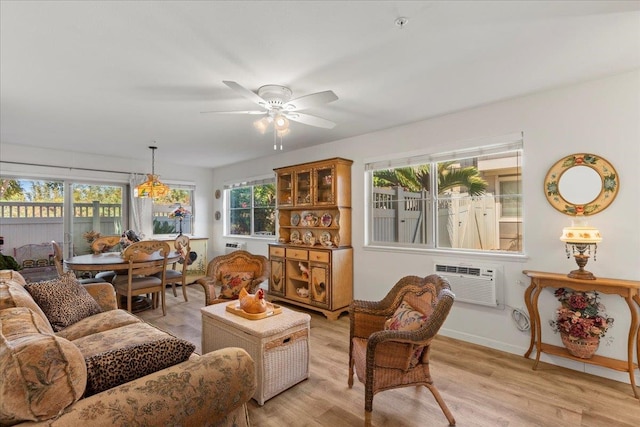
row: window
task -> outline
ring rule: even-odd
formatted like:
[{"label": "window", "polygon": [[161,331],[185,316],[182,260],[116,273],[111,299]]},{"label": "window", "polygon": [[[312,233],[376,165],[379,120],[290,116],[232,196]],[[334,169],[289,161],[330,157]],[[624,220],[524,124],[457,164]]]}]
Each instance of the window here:
[{"label": "window", "polygon": [[[182,185],[166,183],[170,188],[169,194],[165,197],[153,199],[153,235],[184,233],[182,234],[193,234],[193,227],[194,215],[193,204],[195,187],[190,185]],[[183,216],[177,216],[173,213],[182,207]]]},{"label": "window", "polygon": [[522,138],[511,136],[507,140],[457,152],[434,154],[423,154],[368,163],[366,167],[369,190],[367,239],[367,246],[406,248],[420,248],[490,252],[522,253],[523,228],[521,183],[522,165]]},{"label": "window", "polygon": [[65,256],[72,254],[77,255],[90,253],[90,246],[91,237],[98,233],[102,235],[120,235],[123,230],[124,220],[127,216],[126,205],[124,201],[125,185],[75,181],[60,179],[31,179],[24,177],[0,177],[0,222],[3,234],[14,248],[29,243],[33,243],[36,237],[38,243],[55,240],[65,247]]},{"label": "window", "polygon": [[225,189],[225,198],[227,209],[226,231],[229,236],[275,236],[275,181],[273,177],[268,179],[233,185]]}]

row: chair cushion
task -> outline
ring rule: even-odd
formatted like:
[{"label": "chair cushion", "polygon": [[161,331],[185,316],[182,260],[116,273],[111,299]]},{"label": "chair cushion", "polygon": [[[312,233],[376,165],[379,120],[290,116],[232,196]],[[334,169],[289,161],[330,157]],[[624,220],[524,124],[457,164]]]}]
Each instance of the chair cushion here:
[{"label": "chair cushion", "polygon": [[[155,286],[161,285],[162,281],[160,278],[153,276],[143,276],[139,277],[132,277],[132,289],[135,290]],[[127,293],[128,285],[128,277],[125,275],[117,275],[113,282],[113,286],[118,289],[122,293]]]},{"label": "chair cushion", "polygon": [[11,425],[24,421],[40,421],[49,419],[54,417],[81,398],[84,392],[87,378],[85,361],[79,349],[68,340],[43,331],[47,329],[40,317],[27,307],[17,307],[0,310],[0,364],[2,375],[0,383],[0,425]]},{"label": "chair cushion", "polygon": [[[172,269],[165,271],[165,280],[169,281],[170,280],[181,280],[183,276],[181,272],[176,270],[170,270]],[[157,277],[161,277],[161,273],[157,273]]]},{"label": "chair cushion", "polygon": [[254,272],[226,272],[221,275],[221,284],[220,297],[228,299],[237,299],[241,289],[244,288],[248,288],[251,284],[254,277]]},{"label": "chair cushion", "polygon": [[[398,308],[396,310],[393,316],[385,322],[384,329],[389,330],[412,331],[420,328],[425,324],[428,319],[428,316],[419,311],[415,310],[414,307],[407,302],[405,297]],[[418,363],[424,349],[424,346],[414,346],[410,362],[409,363],[409,367],[415,367]],[[412,294],[406,294],[414,299],[419,298]],[[423,295],[429,295],[428,291],[427,293]]]},{"label": "chair cushion", "polygon": [[72,272],[66,272],[56,279],[47,281],[31,283],[24,286],[45,314],[55,332],[58,331],[85,318],[102,312],[102,310],[95,300],[78,281]]}]

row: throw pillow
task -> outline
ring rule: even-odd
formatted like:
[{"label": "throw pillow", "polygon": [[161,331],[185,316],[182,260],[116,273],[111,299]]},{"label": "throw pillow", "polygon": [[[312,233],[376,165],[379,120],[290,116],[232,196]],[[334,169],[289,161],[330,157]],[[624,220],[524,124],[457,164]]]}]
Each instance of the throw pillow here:
[{"label": "throw pillow", "polygon": [[[414,309],[410,304],[403,300],[400,305],[396,310],[393,316],[385,322],[384,329],[387,330],[412,331],[420,328],[425,324],[428,319],[428,316]],[[414,347],[409,366],[414,368],[418,363],[424,349],[424,346],[414,346]]]},{"label": "throw pillow", "polygon": [[72,324],[92,315],[102,312],[101,308],[95,300],[78,281],[72,272],[66,272],[56,279],[47,281],[31,283],[24,286],[45,314],[55,332],[59,331]]},{"label": "throw pillow", "polygon": [[187,360],[195,349],[195,345],[187,341],[173,337],[164,337],[151,341],[132,345],[125,347],[107,351],[94,355],[85,358],[87,369],[87,384],[85,396],[89,396],[131,381],[182,362]]},{"label": "throw pillow", "polygon": [[237,299],[241,289],[246,288],[250,286],[254,276],[253,272],[228,272],[221,275],[221,298],[230,299]]},{"label": "throw pillow", "polygon": [[80,350],[70,341],[47,332],[42,319],[27,307],[15,307],[0,310],[0,340],[2,344],[0,354],[0,363],[2,375],[0,382],[0,425],[13,425],[22,421],[44,421],[57,416],[66,408],[81,398],[86,386],[86,366]]},{"label": "throw pillow", "polygon": [[415,310],[410,304],[403,300],[391,318],[386,321],[385,326],[385,330],[390,330],[411,331],[419,329],[426,321],[428,317],[419,311]]}]

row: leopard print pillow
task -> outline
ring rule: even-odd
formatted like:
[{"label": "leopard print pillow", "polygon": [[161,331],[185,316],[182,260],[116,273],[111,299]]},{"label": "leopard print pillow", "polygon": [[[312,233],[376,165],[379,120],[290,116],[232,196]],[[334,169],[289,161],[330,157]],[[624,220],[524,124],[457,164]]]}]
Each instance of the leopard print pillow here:
[{"label": "leopard print pillow", "polygon": [[108,351],[84,358],[87,368],[87,384],[85,393],[86,397],[131,381],[182,362],[187,360],[195,349],[195,345],[187,341],[173,337],[165,337]]},{"label": "leopard print pillow", "polygon": [[42,310],[49,321],[54,331],[58,331],[85,318],[102,312],[102,310],[96,301],[78,281],[72,272],[66,272],[56,279],[47,281],[30,283],[25,285],[25,289],[29,292],[36,303]]}]

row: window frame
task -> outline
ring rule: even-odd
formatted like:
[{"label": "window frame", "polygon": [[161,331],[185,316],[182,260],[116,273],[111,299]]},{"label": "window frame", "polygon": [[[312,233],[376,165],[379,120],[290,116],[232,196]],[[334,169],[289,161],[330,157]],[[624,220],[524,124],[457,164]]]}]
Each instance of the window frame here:
[{"label": "window frame", "polygon": [[[224,230],[223,233],[224,237],[233,238],[251,238],[267,240],[275,240],[277,236],[277,207],[275,194],[276,184],[276,179],[274,174],[267,177],[257,178],[225,185],[223,191]],[[231,192],[241,188],[251,188],[251,206],[245,209],[250,209],[250,225],[251,229],[249,234],[235,234],[231,232],[231,219],[232,217],[231,212],[233,208],[231,206]],[[274,218],[273,223],[274,230],[272,234],[268,234],[264,231],[255,231],[256,221],[255,211],[259,209],[272,209]],[[256,206],[255,199],[255,186],[273,185],[273,204],[265,206]]]},{"label": "window frame", "polygon": [[[155,210],[155,200],[152,200],[151,207],[151,224],[152,230],[154,230],[156,217],[160,217],[167,216],[181,206],[189,211],[189,215],[183,219],[183,234],[191,236],[195,236],[195,231],[194,229],[196,213],[195,206],[196,188],[195,184],[182,182],[170,181],[162,181],[169,187],[170,191],[175,190],[184,190],[190,192],[190,200],[191,204],[187,206],[177,202],[171,205],[167,205],[166,209]],[[175,230],[170,233],[152,233],[153,236],[162,237],[175,236],[179,234],[179,230],[178,226],[175,226]],[[167,215],[156,215],[157,212],[163,212]]]},{"label": "window frame", "polygon": [[[364,249],[406,252],[434,252],[444,254],[461,254],[497,257],[520,258],[526,257],[523,243],[518,251],[500,249],[500,237],[498,229],[498,249],[452,248],[438,245],[438,230],[439,226],[437,212],[439,200],[443,200],[442,195],[437,194],[428,194],[423,200],[429,206],[426,221],[426,238],[424,243],[414,243],[398,241],[399,237],[395,236],[395,241],[374,241],[374,171],[386,169],[395,169],[403,167],[429,164],[433,171],[439,162],[455,161],[517,151],[519,158],[518,162],[520,185],[520,217],[501,218],[496,214],[496,227],[502,222],[520,222],[522,232],[524,221],[523,169],[524,149],[523,133],[518,133],[495,138],[476,140],[476,145],[468,148],[452,151],[433,153],[422,151],[401,154],[373,159],[365,159],[365,207],[365,236]],[[437,174],[430,174],[430,188],[437,188]],[[499,176],[495,176],[495,185],[499,186]],[[493,191],[497,203],[499,195],[497,191]],[[524,233],[522,233],[522,243],[524,240]]]}]

